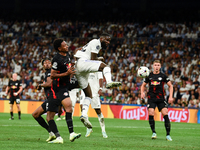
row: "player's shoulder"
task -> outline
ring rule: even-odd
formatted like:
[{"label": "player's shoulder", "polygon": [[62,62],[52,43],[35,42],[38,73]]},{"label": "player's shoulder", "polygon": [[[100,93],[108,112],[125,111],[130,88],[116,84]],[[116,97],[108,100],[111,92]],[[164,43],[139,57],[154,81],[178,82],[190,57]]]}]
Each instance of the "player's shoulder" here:
[{"label": "player's shoulder", "polygon": [[96,44],[94,43],[99,44],[100,42],[100,40],[98,39],[93,39],[88,43],[91,44]]},{"label": "player's shoulder", "polygon": [[160,75],[164,77],[167,77],[167,75],[161,72],[160,71]]},{"label": "player's shoulder", "polygon": [[56,53],[54,56],[52,61],[59,61],[60,60],[59,53]]}]

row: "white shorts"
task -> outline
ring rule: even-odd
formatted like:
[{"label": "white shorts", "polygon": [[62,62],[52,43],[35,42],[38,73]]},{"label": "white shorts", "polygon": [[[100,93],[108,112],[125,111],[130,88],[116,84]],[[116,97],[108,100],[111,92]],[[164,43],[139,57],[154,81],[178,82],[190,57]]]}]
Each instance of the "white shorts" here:
[{"label": "white shorts", "polygon": [[72,107],[74,107],[76,103],[77,99],[77,93],[80,91],[78,90],[80,89],[76,88],[70,91],[69,92],[70,98],[72,102]]},{"label": "white shorts", "polygon": [[82,89],[85,89],[88,85],[88,81],[89,73],[93,72],[97,72],[101,63],[102,63],[101,61],[91,60],[81,59],[82,58],[78,59],[78,60],[75,65],[76,73],[76,77],[78,81],[79,85]]}]

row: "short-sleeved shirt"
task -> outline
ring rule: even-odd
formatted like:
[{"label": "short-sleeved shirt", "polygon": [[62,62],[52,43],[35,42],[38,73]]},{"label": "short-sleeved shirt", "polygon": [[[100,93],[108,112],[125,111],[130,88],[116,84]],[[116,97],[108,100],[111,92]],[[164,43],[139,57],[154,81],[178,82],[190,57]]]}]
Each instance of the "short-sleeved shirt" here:
[{"label": "short-sleeved shirt", "polygon": [[165,92],[164,91],[164,84],[170,81],[170,80],[166,75],[162,73],[156,74],[150,73],[150,74],[146,79],[145,77],[144,82],[149,84],[149,90],[147,94],[149,100],[150,99],[164,99]]},{"label": "short-sleeved shirt", "polygon": [[[46,70],[45,75],[44,82],[47,82],[47,78],[51,76],[51,69],[47,69],[49,70]],[[47,98],[47,100],[51,91],[51,87],[44,87],[44,90]]]},{"label": "short-sleeved shirt", "polygon": [[101,48],[101,44],[100,39],[94,39],[90,41],[90,42],[83,46],[81,50],[77,51],[75,55],[74,56],[78,58],[83,58],[89,60],[91,60],[91,53],[95,53],[98,54]]},{"label": "short-sleeved shirt", "polygon": [[[58,75],[59,74],[69,71],[67,70],[71,67],[70,58],[70,57],[68,53],[67,54],[66,56],[61,55],[58,53],[53,57],[52,64],[52,69],[58,71]],[[53,80],[53,89],[55,89],[59,90],[61,88],[68,88],[70,85],[70,76],[67,76],[59,78]]]},{"label": "short-sleeved shirt", "polygon": [[8,85],[10,88],[10,96],[12,97],[16,97],[12,94],[19,91],[20,87],[21,85],[22,87],[22,83],[18,80],[14,81],[12,80],[10,80],[8,84]]}]

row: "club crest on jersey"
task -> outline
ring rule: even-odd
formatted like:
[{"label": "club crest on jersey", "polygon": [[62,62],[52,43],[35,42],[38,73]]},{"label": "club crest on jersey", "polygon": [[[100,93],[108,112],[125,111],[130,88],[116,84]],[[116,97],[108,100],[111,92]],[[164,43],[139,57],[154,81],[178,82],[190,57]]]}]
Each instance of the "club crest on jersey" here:
[{"label": "club crest on jersey", "polygon": [[160,82],[156,81],[151,81],[151,85],[160,85]]},{"label": "club crest on jersey", "polygon": [[67,96],[68,96],[68,92],[66,92],[62,95]]},{"label": "club crest on jersey", "polygon": [[159,77],[158,80],[162,80],[162,77]]},{"label": "club crest on jersey", "polygon": [[66,65],[68,70],[71,66],[71,63],[67,64]]}]

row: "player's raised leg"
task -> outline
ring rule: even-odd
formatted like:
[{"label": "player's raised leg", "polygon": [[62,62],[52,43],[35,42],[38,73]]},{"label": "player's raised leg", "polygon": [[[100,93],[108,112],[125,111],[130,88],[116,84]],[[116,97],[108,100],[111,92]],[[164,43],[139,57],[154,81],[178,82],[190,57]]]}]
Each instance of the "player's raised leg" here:
[{"label": "player's raised leg", "polygon": [[99,67],[99,71],[102,71],[104,76],[106,80],[106,84],[107,82],[106,87],[106,88],[110,88],[117,87],[122,85],[121,82],[116,82],[112,81],[111,75],[112,77],[111,72],[111,68],[106,65],[106,64],[102,62]]}]

